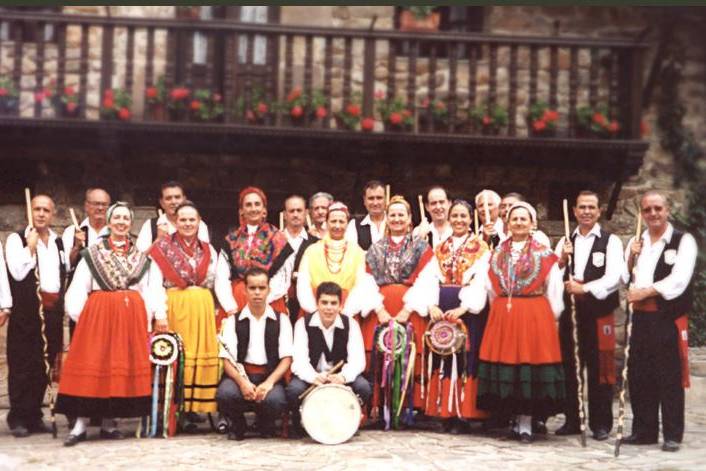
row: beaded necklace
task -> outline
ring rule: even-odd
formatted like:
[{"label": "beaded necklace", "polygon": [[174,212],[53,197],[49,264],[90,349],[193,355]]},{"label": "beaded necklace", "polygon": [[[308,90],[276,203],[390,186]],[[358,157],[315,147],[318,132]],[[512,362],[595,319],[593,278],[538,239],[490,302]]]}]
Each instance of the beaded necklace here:
[{"label": "beaded necklace", "polygon": [[346,240],[338,241],[329,240],[324,242],[324,255],[329,272],[333,274],[338,274],[342,268],[342,262],[345,256],[348,244]]}]

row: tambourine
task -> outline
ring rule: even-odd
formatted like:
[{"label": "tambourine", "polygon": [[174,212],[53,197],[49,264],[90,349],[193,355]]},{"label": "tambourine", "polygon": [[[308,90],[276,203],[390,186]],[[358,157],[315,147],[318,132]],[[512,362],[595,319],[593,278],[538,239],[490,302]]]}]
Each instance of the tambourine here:
[{"label": "tambourine", "polygon": [[391,354],[394,339],[394,356],[400,355],[404,352],[407,345],[407,331],[404,325],[396,322],[393,322],[383,327],[381,326],[377,336],[376,347],[381,353]]},{"label": "tambourine", "polygon": [[150,360],[154,365],[167,366],[173,363],[177,360],[179,353],[180,340],[177,334],[169,333],[160,333],[162,334],[157,334],[152,337],[150,351]]},{"label": "tambourine", "polygon": [[447,356],[458,352],[463,349],[468,334],[466,326],[461,322],[456,322],[445,320],[440,320],[430,324],[424,335],[424,340],[428,348],[433,352],[442,356]]}]

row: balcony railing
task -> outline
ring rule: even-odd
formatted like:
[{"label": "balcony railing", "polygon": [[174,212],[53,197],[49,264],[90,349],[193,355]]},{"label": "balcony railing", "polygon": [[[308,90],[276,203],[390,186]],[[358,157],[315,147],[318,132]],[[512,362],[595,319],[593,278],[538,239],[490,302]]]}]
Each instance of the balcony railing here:
[{"label": "balcony railing", "polygon": [[[129,123],[163,121],[179,123],[210,122],[217,126],[269,126],[276,130],[295,125],[331,132],[368,130],[372,132],[397,131],[413,134],[454,134],[458,137],[491,134],[519,140],[556,125],[556,135],[567,139],[592,138],[640,139],[643,44],[632,41],[560,37],[507,36],[451,33],[414,34],[388,30],[361,30],[205,21],[37,14],[1,12],[0,17],[0,115],[30,119],[121,120]],[[527,118],[532,108],[541,108],[533,121]],[[587,115],[592,129],[580,128]]]}]

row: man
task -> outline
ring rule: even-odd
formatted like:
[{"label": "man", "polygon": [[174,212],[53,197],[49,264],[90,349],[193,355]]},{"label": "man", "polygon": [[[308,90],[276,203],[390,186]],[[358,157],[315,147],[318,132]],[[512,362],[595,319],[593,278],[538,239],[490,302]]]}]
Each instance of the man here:
[{"label": "man", "polygon": [[103,188],[90,188],[85,192],[84,209],[86,217],[79,225],[79,232],[72,223],[64,231],[62,235],[62,239],[65,249],[69,255],[71,270],[74,270],[79,260],[79,254],[82,249],[97,242],[100,235],[106,225],[106,212],[111,203],[111,197]]},{"label": "man", "polygon": [[[7,240],[6,257],[10,279],[10,286],[14,307],[9,319],[7,338],[8,384],[10,409],[7,420],[12,433],[15,437],[25,437],[32,433],[42,433],[50,431],[43,422],[41,409],[46,388],[50,383],[49,370],[62,346],[63,298],[68,261],[62,241],[50,227],[55,211],[54,202],[48,195],[37,195],[31,201],[32,225],[10,235]],[[39,273],[39,288],[42,301],[40,306],[37,293],[37,273]]]},{"label": "man", "polygon": [[522,194],[515,192],[510,192],[503,196],[500,203],[499,208],[499,215],[500,219],[504,222],[504,230],[507,231],[507,213],[514,203],[527,200]]},{"label": "man", "polygon": [[[370,383],[362,376],[366,363],[362,334],[357,322],[352,321],[349,317],[341,315],[342,302],[342,290],[335,282],[323,282],[316,289],[317,311],[298,320],[295,326],[294,341],[294,357],[292,365],[292,372],[294,376],[285,390],[289,407],[293,414],[294,434],[301,435],[301,421],[299,413],[300,395],[312,384],[345,384],[350,386],[363,402],[367,403],[372,393]],[[329,373],[330,369],[342,360],[344,364],[338,373]]]},{"label": "man", "polygon": [[378,241],[384,236],[386,223],[385,218],[386,203],[385,198],[385,189],[383,183],[373,179],[364,186],[363,199],[364,205],[367,211],[367,215],[363,218],[355,218],[349,222],[345,235],[345,239],[353,243],[357,243],[363,250],[367,250],[372,244]]},{"label": "man", "polygon": [[300,307],[296,295],[296,288],[298,275],[297,271],[305,249],[310,245],[318,241],[317,237],[308,234],[304,228],[306,211],[305,200],[301,195],[291,195],[284,201],[284,215],[285,223],[284,234],[287,240],[287,244],[274,261],[269,271],[270,276],[274,277],[280,270],[284,270],[280,275],[281,280],[287,287],[287,305],[291,321],[294,322],[298,315]]},{"label": "man", "polygon": [[564,410],[566,421],[555,433],[559,435],[571,435],[580,433],[578,402],[578,386],[576,374],[570,294],[575,300],[580,364],[582,369],[587,368],[588,388],[588,423],[595,439],[600,441],[608,439],[613,422],[612,408],[613,388],[616,376],[614,358],[615,342],[614,311],[619,305],[618,287],[624,268],[622,243],[618,237],[604,230],[598,222],[601,212],[598,194],[591,191],[581,191],[577,197],[573,212],[578,225],[567,242],[563,237],[557,245],[555,252],[559,258],[559,267],[564,269],[565,289],[565,309],[559,320],[559,332],[567,389],[566,394],[567,400]]},{"label": "man", "polygon": [[228,440],[243,440],[246,427],[244,412],[249,408],[254,406],[258,419],[259,430],[262,437],[269,437],[273,435],[275,418],[279,417],[286,409],[286,398],[282,382],[284,375],[290,367],[292,355],[292,327],[285,314],[277,313],[268,305],[269,279],[266,271],[260,268],[254,267],[247,270],[244,276],[247,304],[239,313],[224,320],[222,330],[224,340],[218,357],[224,358],[224,375],[219,385],[216,396],[220,412],[229,419],[230,425]]},{"label": "man", "polygon": [[[504,230],[504,225],[503,220],[499,218],[499,207],[501,200],[500,196],[495,191],[484,189],[475,196],[475,206],[477,210],[482,229],[481,235],[483,240],[492,248],[497,247],[506,237]],[[487,212],[489,217],[486,221],[486,203],[487,205]]]},{"label": "man", "polygon": [[662,451],[678,451],[684,430],[684,388],[689,386],[688,357],[688,314],[692,306],[692,280],[697,254],[697,245],[692,235],[675,229],[668,221],[670,207],[667,199],[661,192],[649,191],[641,199],[641,214],[648,228],[638,240],[631,239],[625,254],[628,269],[622,278],[627,282],[630,271],[634,275],[627,294],[627,301],[633,304],[633,321],[628,368],[628,379],[633,417],[632,434],[622,441],[626,444],[657,444],[659,430],[659,413],[661,409],[664,441]]},{"label": "man", "polygon": [[[169,181],[161,185],[160,192],[159,204],[163,212],[160,216],[145,221],[139,233],[136,243],[137,248],[141,251],[147,252],[154,241],[166,233],[170,235],[176,232],[177,209],[186,199],[185,191],[181,183],[174,181]],[[198,235],[199,240],[206,242],[210,242],[209,237],[208,228],[202,219],[199,226]]]},{"label": "man", "polygon": [[445,240],[452,234],[451,226],[448,220],[448,214],[450,206],[446,191],[442,186],[434,186],[427,192],[427,202],[425,205],[426,210],[431,216],[432,222],[430,225],[425,217],[414,230],[414,235],[422,238],[426,238],[432,248],[436,247]]},{"label": "man", "polygon": [[315,236],[319,239],[322,239],[326,233],[326,219],[328,212],[328,206],[335,200],[331,194],[324,192],[317,192],[309,198],[309,212],[313,227],[309,227],[309,233]]}]

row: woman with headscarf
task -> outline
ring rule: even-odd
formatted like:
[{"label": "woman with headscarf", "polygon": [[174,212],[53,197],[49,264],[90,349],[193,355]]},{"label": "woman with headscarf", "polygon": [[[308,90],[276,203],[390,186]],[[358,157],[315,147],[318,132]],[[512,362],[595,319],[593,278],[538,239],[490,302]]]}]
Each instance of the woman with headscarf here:
[{"label": "woman with headscarf", "polygon": [[478,398],[479,407],[500,414],[510,414],[515,416],[513,435],[523,443],[532,443],[532,416],[543,418],[561,411],[565,394],[563,369],[556,321],[563,309],[563,283],[556,256],[550,248],[542,245],[530,236],[530,232],[536,221],[536,211],[526,202],[516,202],[508,212],[509,227],[512,236],[500,244],[492,254],[486,286],[491,302],[490,313],[480,351]]},{"label": "woman with headscarf", "polygon": [[107,213],[109,233],[103,240],[83,250],[71,284],[65,296],[65,310],[77,324],[66,361],[63,367],[55,410],[78,419],[63,445],[71,446],[86,439],[87,417],[102,417],[100,436],[107,439],[120,439],[122,435],[111,419],[119,417],[140,417],[148,415],[150,410],[151,378],[148,343],[148,328],[153,310],[149,295],[148,275],[149,262],[145,254],[139,252],[130,236],[133,214],[126,203],[118,202],[110,207]]},{"label": "woman with headscarf", "polygon": [[[227,266],[217,271],[217,253],[209,243],[199,240],[198,233],[201,220],[199,212],[192,202],[188,201],[181,204],[175,211],[177,232],[157,240],[149,252],[152,262],[150,269],[150,284],[155,304],[155,331],[160,332],[176,332],[182,337],[184,352],[184,409],[186,413],[210,413],[218,411],[215,396],[220,376],[218,355],[219,349],[216,334],[215,309],[212,291],[214,287],[219,301],[227,313],[235,310],[235,302],[232,296]],[[196,426],[190,422],[184,425],[186,431],[192,431]]]}]

